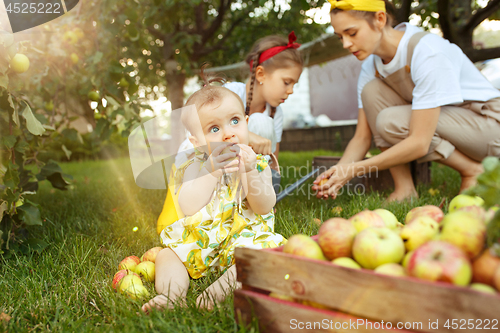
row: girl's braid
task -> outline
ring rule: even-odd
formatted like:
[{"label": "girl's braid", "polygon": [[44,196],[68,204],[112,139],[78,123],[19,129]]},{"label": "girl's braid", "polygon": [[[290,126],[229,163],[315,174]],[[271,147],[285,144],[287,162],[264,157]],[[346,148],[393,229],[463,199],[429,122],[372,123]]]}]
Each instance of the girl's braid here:
[{"label": "girl's braid", "polygon": [[251,69],[250,88],[249,93],[247,97],[246,107],[245,114],[249,116],[250,111],[250,107],[253,96],[253,91],[256,79],[256,69],[258,65],[258,61],[260,56],[260,54],[258,53],[254,55],[252,60],[253,62],[252,71]]}]

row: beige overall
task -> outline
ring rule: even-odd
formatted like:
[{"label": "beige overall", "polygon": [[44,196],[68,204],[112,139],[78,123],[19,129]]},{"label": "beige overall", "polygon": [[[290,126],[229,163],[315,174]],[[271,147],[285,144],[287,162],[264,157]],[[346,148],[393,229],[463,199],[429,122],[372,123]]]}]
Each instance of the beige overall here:
[{"label": "beige overall", "polygon": [[[434,161],[448,158],[455,148],[476,161],[480,161],[487,156],[500,156],[500,97],[484,102],[468,101],[456,106],[441,106],[438,124],[427,155],[419,159],[418,162]],[[377,147],[383,148],[392,146],[408,137],[411,113],[419,110],[412,111],[412,94],[415,86],[412,80],[409,65],[384,78],[376,72],[377,78],[369,82],[364,88],[361,95],[364,110]],[[420,32],[411,37],[408,45],[407,64],[411,64],[413,51],[418,42],[427,32]]]}]

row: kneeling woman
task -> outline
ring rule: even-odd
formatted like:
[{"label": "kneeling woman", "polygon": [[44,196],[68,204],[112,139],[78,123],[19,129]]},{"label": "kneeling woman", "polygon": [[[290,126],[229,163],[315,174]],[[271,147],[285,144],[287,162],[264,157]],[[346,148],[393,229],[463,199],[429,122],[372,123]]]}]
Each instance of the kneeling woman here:
[{"label": "kneeling woman", "polygon": [[[461,190],[473,185],[478,174],[482,172],[481,160],[487,156],[500,156],[500,91],[494,88],[466,56],[459,47],[436,35],[428,33],[407,23],[403,23],[393,28],[387,10],[394,7],[389,3],[381,0],[331,0],[331,23],[346,49],[363,62],[358,84],[358,99],[359,109],[357,129],[339,163],[318,177],[313,188],[318,191],[317,198],[335,198],[340,188],[356,175],[362,174],[367,170],[390,168],[396,188],[387,200],[402,200],[417,195],[411,175],[408,162],[415,160],[419,162],[435,161],[451,167],[459,172],[462,179]],[[366,160],[362,160],[371,145],[371,136],[383,153]],[[318,186],[319,180],[330,177],[326,185]]]}]

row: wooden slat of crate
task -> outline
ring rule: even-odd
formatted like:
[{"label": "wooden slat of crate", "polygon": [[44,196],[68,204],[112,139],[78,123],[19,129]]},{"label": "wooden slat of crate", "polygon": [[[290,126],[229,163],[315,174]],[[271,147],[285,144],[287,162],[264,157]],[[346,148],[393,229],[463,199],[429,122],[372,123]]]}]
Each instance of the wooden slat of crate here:
[{"label": "wooden slat of crate", "polygon": [[259,327],[261,333],[286,333],[294,331],[308,332],[413,332],[406,330],[399,330],[387,325],[387,323],[377,323],[365,319],[334,311],[327,311],[284,300],[273,298],[261,293],[247,290],[236,290],[234,296],[234,304],[236,319],[247,324],[251,322],[252,318],[258,317]]},{"label": "wooden slat of crate", "polygon": [[[413,330],[425,332],[460,332],[464,330],[447,329],[443,326],[448,319],[499,320],[500,316],[500,297],[445,283],[434,283],[407,277],[402,278],[380,275],[368,270],[356,270],[335,266],[328,262],[297,257],[275,250],[257,250],[245,248],[237,248],[235,254],[238,280],[245,285],[302,299],[310,300],[349,314],[378,321],[389,321],[395,324],[399,322],[422,322],[422,328]],[[438,329],[428,329],[429,323],[437,320],[439,324]]]}]

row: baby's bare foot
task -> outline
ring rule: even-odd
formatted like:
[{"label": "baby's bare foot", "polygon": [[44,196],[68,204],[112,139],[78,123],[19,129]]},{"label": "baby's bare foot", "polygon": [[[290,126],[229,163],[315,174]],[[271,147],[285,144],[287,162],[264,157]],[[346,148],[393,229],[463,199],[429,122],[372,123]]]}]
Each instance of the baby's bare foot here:
[{"label": "baby's bare foot", "polygon": [[146,313],[148,313],[152,310],[154,309],[159,310],[163,310],[169,308],[171,309],[173,306],[171,300],[168,299],[168,297],[162,294],[159,294],[149,301],[142,306],[142,311]]}]

